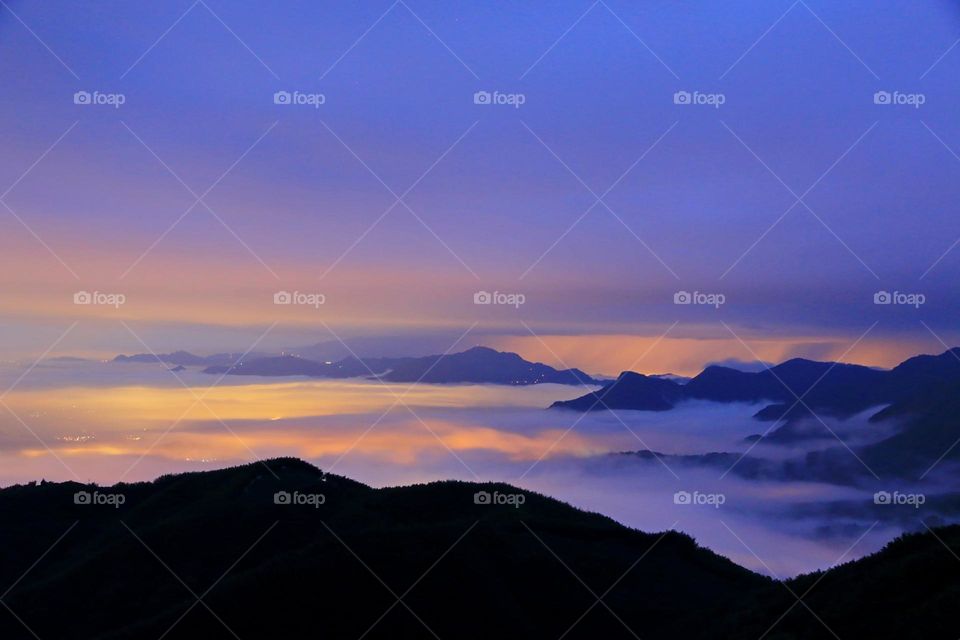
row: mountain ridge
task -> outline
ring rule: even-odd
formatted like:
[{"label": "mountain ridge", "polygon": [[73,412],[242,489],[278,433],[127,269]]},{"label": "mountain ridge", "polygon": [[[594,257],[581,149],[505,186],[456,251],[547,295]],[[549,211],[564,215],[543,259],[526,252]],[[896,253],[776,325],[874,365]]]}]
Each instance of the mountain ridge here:
[{"label": "mountain ridge", "polygon": [[940,354],[915,356],[886,371],[861,365],[794,358],[759,372],[749,372],[712,364],[684,384],[662,379],[655,382],[648,376],[626,372],[600,389],[571,400],[554,402],[550,407],[580,410],[589,407],[608,409],[668,410],[684,400],[695,399],[726,403],[732,402],[769,403],[755,414],[756,419],[770,421],[788,421],[811,416],[811,411],[839,418],[846,418],[871,408],[903,401],[926,386],[947,381],[960,381],[960,348],[952,348]]},{"label": "mountain ridge", "polygon": [[[755,638],[774,624],[782,637],[829,637],[822,624],[844,632],[844,637],[934,637],[951,623],[960,582],[947,558],[960,549],[960,525],[897,538],[878,553],[831,569],[781,582],[751,572],[699,546],[687,535],[678,532],[644,533],[539,494],[503,484],[444,481],[378,489],[321,470],[296,458],[280,458],[219,470],[161,476],[153,481],[101,487],[73,482],[21,485],[0,489],[0,514],[9,525],[0,530],[0,580],[15,585],[4,601],[18,616],[0,616],[0,635],[11,638],[28,637],[20,620],[44,639],[154,637],[170,632],[169,637],[300,637],[304,634],[378,638],[451,637],[469,638],[504,637],[555,638],[568,631],[575,638]],[[81,492],[125,496],[123,505],[74,504]],[[816,585],[808,600],[817,617],[798,607],[784,585],[801,594]],[[525,496],[522,505],[476,499],[480,495]],[[325,496],[321,504],[298,504],[290,496]],[[24,563],[41,555],[43,560],[24,575]],[[198,606],[193,593],[203,593],[203,606]],[[604,595],[599,608],[593,590]]]},{"label": "mountain ridge", "polygon": [[116,356],[114,362],[162,362],[170,364],[193,366],[205,366],[203,373],[225,375],[249,375],[275,377],[298,376],[338,379],[356,377],[378,378],[390,382],[459,383],[484,383],[522,386],[549,383],[571,385],[589,385],[598,384],[594,378],[578,369],[557,369],[542,363],[527,361],[516,353],[498,351],[488,347],[476,346],[461,352],[418,357],[368,358],[361,359],[352,355],[335,362],[320,362],[287,354],[269,356],[258,354],[244,357],[225,354],[203,357],[180,351],[170,354],[138,354],[131,356]]}]

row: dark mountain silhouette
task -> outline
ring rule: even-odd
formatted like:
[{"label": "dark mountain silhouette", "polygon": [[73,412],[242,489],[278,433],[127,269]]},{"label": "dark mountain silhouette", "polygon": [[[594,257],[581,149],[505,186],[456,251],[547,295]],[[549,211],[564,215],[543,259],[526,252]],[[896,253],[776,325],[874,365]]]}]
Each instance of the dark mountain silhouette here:
[{"label": "dark mountain silhouette", "polygon": [[[666,410],[687,399],[705,399],[718,402],[780,400],[754,414],[758,420],[779,420],[763,438],[765,444],[789,444],[811,439],[825,440],[829,446],[778,460],[732,453],[680,456],[656,455],[668,463],[728,469],[735,464],[732,472],[745,478],[790,481],[817,481],[847,485],[871,485],[878,477],[918,481],[934,470],[942,475],[956,469],[960,454],[960,350],[953,349],[937,356],[915,356],[888,372],[855,366],[792,360],[773,368],[773,372],[747,373],[720,367],[709,367],[686,385],[669,386],[638,374],[624,375],[599,390],[552,406],[580,411],[614,409]],[[850,442],[845,436],[822,426],[820,416],[845,417],[887,404],[868,420],[878,426],[870,444]],[[787,384],[816,414],[816,418],[785,388]],[[637,459],[652,459],[652,452],[634,452]],[[834,442],[836,436],[845,443]]]},{"label": "dark mountain silhouette", "polygon": [[[762,400],[777,400],[783,398],[787,392],[779,382],[766,371],[759,373],[741,371],[736,369],[714,365],[707,368],[688,382],[684,391],[687,397],[706,399],[722,402],[758,402]],[[764,372],[768,375],[761,376]]]},{"label": "dark mountain silhouette", "polygon": [[577,369],[558,370],[544,364],[528,362],[515,353],[500,352],[484,347],[475,347],[459,353],[411,358],[374,358],[362,360],[352,357],[328,364],[291,356],[251,359],[229,365],[208,367],[204,372],[237,375],[282,376],[304,375],[313,377],[342,378],[374,375],[384,380],[394,382],[459,383],[484,383],[514,385],[528,385],[546,383],[576,385],[597,383],[591,377]]},{"label": "dark mountain silhouette", "polygon": [[[376,490],[344,478],[324,475],[317,469],[298,460],[275,460],[228,470],[163,477],[152,483],[121,485],[105,489],[71,483],[16,487],[0,491],[0,584],[10,585],[74,523],[78,524],[3,600],[43,640],[62,638],[122,638],[161,637],[196,601],[189,591],[200,594],[215,585],[203,602],[241,638],[359,637],[387,612],[367,638],[433,638],[417,617],[441,638],[557,638],[596,601],[563,564],[599,593],[618,583],[603,601],[628,625],[644,637],[668,637],[671,626],[690,611],[733,605],[734,596],[767,587],[769,583],[675,532],[657,536],[628,529],[611,520],[508,485],[449,482]],[[233,637],[204,606],[194,607],[174,628],[169,638]],[[602,607],[579,622],[572,637],[632,637],[616,618]],[[121,508],[73,504],[75,491],[124,494]],[[523,506],[474,503],[478,491],[526,497]],[[30,637],[17,620],[4,610],[0,617],[0,638]],[[292,496],[323,494],[323,505],[273,504],[281,490]],[[405,595],[400,606],[392,592]]]},{"label": "dark mountain silhouette", "polygon": [[[832,415],[844,417],[883,402],[883,394],[880,388],[885,372],[858,365],[813,361],[797,358],[760,372],[733,375],[728,371],[722,373],[708,370],[693,379],[686,390],[689,397],[725,402],[734,401],[777,401],[757,413],[756,418],[766,420],[787,419],[809,415],[805,407]],[[803,403],[798,403],[796,398],[803,398]]]},{"label": "dark mountain silhouette", "polygon": [[609,408],[661,411],[669,410],[684,397],[683,387],[671,380],[660,377],[648,376],[632,372],[624,372],[614,381],[605,385],[599,390],[569,401],[558,401],[551,406],[579,411],[597,411]]},{"label": "dark mountain silhouette", "polygon": [[[758,638],[776,622],[774,637],[826,637],[821,620],[846,638],[935,638],[957,632],[955,610],[960,579],[950,554],[960,550],[960,526],[902,538],[877,554],[829,571],[788,581],[817,615],[798,605],[782,584],[740,568],[679,533],[649,534],[629,529],[609,519],[509,485],[444,482],[376,490],[293,459],[279,459],[218,471],[161,477],[157,481],[104,488],[74,483],[46,483],[0,489],[0,584],[11,585],[0,611],[0,637],[7,638],[192,638],[366,637],[371,638],[598,638]],[[75,504],[75,494],[123,495],[123,505]],[[524,495],[523,505],[497,504],[477,504],[477,492],[500,496]]]},{"label": "dark mountain silhouette", "polygon": [[936,356],[916,356],[890,370],[880,370],[858,365],[814,361],[796,358],[760,372],[747,372],[720,366],[710,366],[684,385],[661,379],[655,382],[649,377],[626,372],[599,390],[573,400],[554,403],[553,407],[583,411],[590,409],[621,409],[666,410],[687,399],[698,399],[724,403],[735,402],[771,402],[754,416],[761,420],[790,422],[811,417],[811,411],[821,415],[846,418],[871,408],[906,400],[920,391],[945,382],[960,381],[960,347]]},{"label": "dark mountain silhouette", "polygon": [[417,357],[444,352],[451,344],[455,344],[461,337],[458,331],[451,332],[439,331],[426,334],[407,334],[364,336],[351,336],[348,346],[336,338],[307,345],[301,345],[285,348],[283,352],[307,359],[322,362],[335,362],[355,355],[364,359],[378,357],[394,358],[407,357]]},{"label": "dark mountain silhouette", "polygon": [[899,376],[904,376],[899,379],[924,379],[931,380],[948,377],[955,377],[960,376],[960,347],[955,347],[937,355],[919,355],[908,359],[894,368],[892,372]]},{"label": "dark mountain silhouette", "polygon": [[596,384],[592,377],[577,369],[558,370],[545,364],[528,362],[515,353],[501,352],[485,347],[475,347],[463,352],[449,355],[399,359],[387,374],[381,376],[386,380],[398,382],[413,382],[419,380],[426,382],[480,382],[515,385],[528,385],[542,383],[552,383],[572,385]]},{"label": "dark mountain silhouette", "polygon": [[922,476],[935,465],[941,465],[941,471],[960,459],[960,382],[941,382],[915,392],[907,398],[891,405],[871,418],[875,422],[892,421],[900,426],[900,430],[891,437],[864,448],[862,454],[865,461],[875,467],[878,474],[888,473],[915,478]]},{"label": "dark mountain silhouette", "polygon": [[[759,598],[751,598],[747,616],[740,611],[728,611],[715,621],[713,629],[721,632],[715,637],[750,637],[827,639],[846,638],[955,638],[960,630],[955,604],[960,596],[960,580],[957,576],[957,553],[960,548],[960,525],[900,536],[876,554],[821,572],[800,576],[785,583],[789,590],[780,586],[762,592]],[[802,597],[802,604],[797,604],[797,597]]]},{"label": "dark mountain silhouette", "polygon": [[[646,451],[628,452],[640,460],[650,460],[657,456],[671,465],[676,464],[729,468],[735,463],[734,474],[753,479],[824,481],[835,484],[864,484],[880,478],[887,479],[894,477],[917,482],[936,470],[945,473],[955,472],[960,459],[960,381],[930,382],[924,387],[914,387],[904,399],[895,402],[873,415],[869,421],[877,425],[880,439],[872,444],[845,446],[838,444],[780,460],[772,460],[735,453],[717,453],[677,456]],[[788,423],[764,436],[763,441],[769,443],[791,442],[800,428],[800,423]],[[817,422],[808,422],[806,428],[832,443],[833,435],[824,429],[817,429]]]}]

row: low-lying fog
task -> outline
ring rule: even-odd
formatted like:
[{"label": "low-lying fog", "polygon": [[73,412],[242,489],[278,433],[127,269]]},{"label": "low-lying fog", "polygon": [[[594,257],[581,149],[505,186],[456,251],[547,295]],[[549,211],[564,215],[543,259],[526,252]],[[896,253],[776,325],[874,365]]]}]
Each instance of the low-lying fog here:
[{"label": "low-lying fog", "polygon": [[[94,481],[102,484],[153,478],[163,473],[218,468],[274,456],[299,456],[329,471],[379,487],[449,478],[502,481],[549,495],[647,532],[674,528],[694,536],[700,544],[755,570],[783,577],[830,566],[873,552],[899,533],[957,519],[957,504],[932,482],[916,488],[863,471],[867,481],[851,486],[749,473],[752,464],[776,463],[827,447],[850,447],[850,465],[861,465],[853,450],[888,434],[891,427],[867,423],[871,411],[847,420],[808,421],[801,430],[808,436],[787,444],[753,443],[745,439],[775,426],[751,417],[762,405],[690,402],[668,412],[595,412],[587,415],[545,408],[553,402],[582,395],[586,390],[567,386],[407,385],[361,380],[337,381],[235,377],[222,379],[189,368],[175,376],[159,365],[47,361],[28,373],[0,403],[0,486],[40,479]],[[923,504],[874,504],[876,490],[904,496],[923,494]],[[0,368],[0,387],[9,388],[25,372],[23,367]],[[663,456],[620,454],[647,450]],[[699,457],[712,452],[732,455]]]}]

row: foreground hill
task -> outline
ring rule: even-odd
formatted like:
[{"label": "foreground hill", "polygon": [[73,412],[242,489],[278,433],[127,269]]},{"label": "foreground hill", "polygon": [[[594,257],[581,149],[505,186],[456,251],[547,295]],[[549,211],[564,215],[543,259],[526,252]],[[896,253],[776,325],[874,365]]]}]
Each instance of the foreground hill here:
[{"label": "foreground hill", "polygon": [[[70,483],[13,487],[0,491],[0,585],[11,585],[0,610],[0,638],[183,638],[271,638],[304,637],[373,638],[561,638],[663,638],[757,637],[792,604],[783,585],[754,574],[703,548],[680,533],[646,534],[542,496],[504,485],[445,482],[379,490],[323,472],[299,460],[281,459],[219,471],[163,477],[154,482],[101,488]],[[896,544],[878,555],[830,572],[809,598],[819,616],[854,637],[906,637],[899,631],[910,628],[914,637],[936,638],[953,623],[960,567],[930,534]],[[817,637],[823,628],[800,606],[771,637]],[[954,527],[938,534],[960,550],[960,533]],[[77,491],[90,495],[92,504],[74,504]],[[476,492],[487,492],[493,504],[476,503]],[[796,590],[817,578],[807,577],[794,581]]]},{"label": "foreground hill", "polygon": [[722,632],[716,637],[761,638],[820,639],[881,638],[956,639],[960,634],[960,616],[955,605],[960,599],[960,526],[956,525],[900,537],[876,554],[821,572],[800,576],[763,593],[759,599],[751,602],[754,611],[768,611],[771,615],[745,615],[733,610],[716,622],[714,629]]}]

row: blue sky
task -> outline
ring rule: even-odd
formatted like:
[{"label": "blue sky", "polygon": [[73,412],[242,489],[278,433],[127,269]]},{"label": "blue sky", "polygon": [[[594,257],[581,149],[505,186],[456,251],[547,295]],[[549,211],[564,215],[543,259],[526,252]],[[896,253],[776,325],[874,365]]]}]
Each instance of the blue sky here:
[{"label": "blue sky", "polygon": [[[137,5],[119,2],[9,2],[0,9],[0,136],[0,193],[11,210],[0,208],[0,244],[5,262],[0,316],[21,350],[41,352],[78,313],[84,324],[63,347],[100,350],[129,337],[115,319],[136,323],[159,349],[246,346],[273,320],[269,294],[281,288],[327,292],[323,322],[346,336],[411,331],[457,334],[477,320],[488,334],[659,335],[675,321],[682,336],[731,338],[726,328],[760,339],[805,339],[813,335],[851,343],[875,322],[876,336],[936,351],[954,341],[960,250],[944,254],[960,236],[960,126],[957,122],[960,16],[957,3],[697,2],[462,2],[260,3],[205,0]],[[124,291],[130,303],[118,313],[73,307],[69,294],[79,290]],[[330,338],[312,316],[301,314],[283,320],[275,344]],[[472,306],[472,293],[483,289],[526,293],[528,303],[515,313]],[[677,307],[672,296],[679,290],[724,293],[724,308]],[[873,305],[875,291],[924,293],[923,307]],[[123,106],[73,104],[76,91],[123,94]],[[523,106],[474,104],[476,91],[523,94]],[[324,95],[322,106],[273,104],[276,91]],[[675,104],[674,93],[722,95],[722,106]],[[877,92],[922,97],[923,105],[874,103]]]}]

